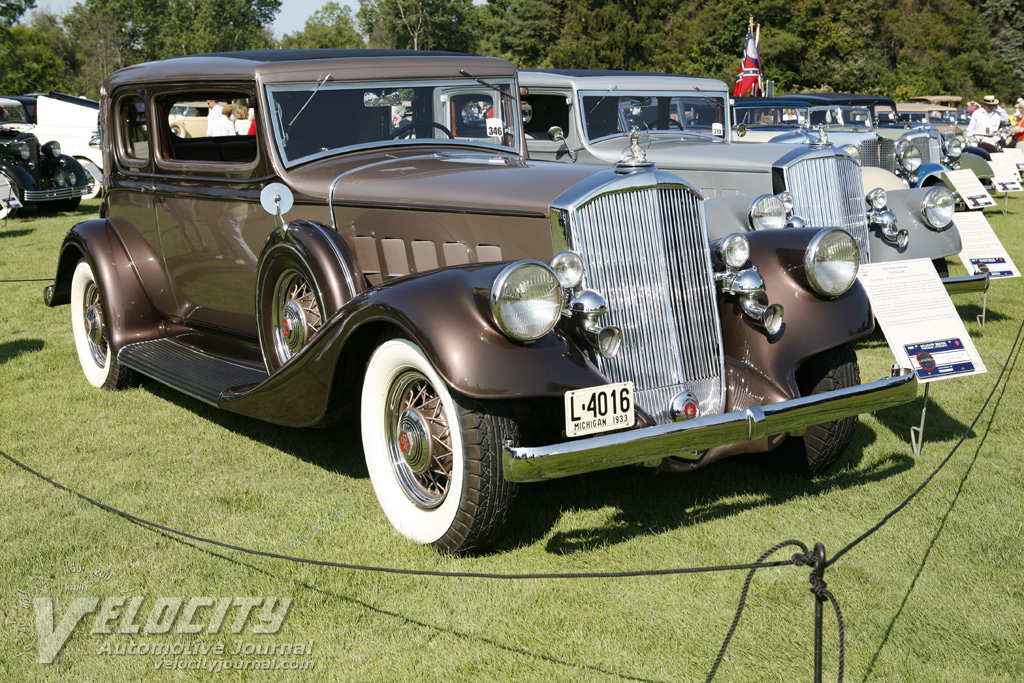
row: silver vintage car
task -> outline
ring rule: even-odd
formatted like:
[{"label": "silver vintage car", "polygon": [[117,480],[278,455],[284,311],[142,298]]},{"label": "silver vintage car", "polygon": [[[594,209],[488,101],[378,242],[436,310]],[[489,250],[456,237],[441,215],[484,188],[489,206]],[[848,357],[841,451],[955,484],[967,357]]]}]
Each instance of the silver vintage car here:
[{"label": "silver vintage car", "polygon": [[889,191],[865,187],[859,162],[833,144],[731,144],[730,139],[729,89],[723,81],[667,74],[606,71],[526,70],[520,71],[527,147],[532,158],[577,163],[618,163],[629,157],[650,162],[692,183],[709,201],[705,204],[713,238],[735,232],[799,226],[844,228],[856,238],[864,262],[928,258],[940,263],[961,250],[961,239],[952,220],[955,206],[952,193],[944,186]]}]

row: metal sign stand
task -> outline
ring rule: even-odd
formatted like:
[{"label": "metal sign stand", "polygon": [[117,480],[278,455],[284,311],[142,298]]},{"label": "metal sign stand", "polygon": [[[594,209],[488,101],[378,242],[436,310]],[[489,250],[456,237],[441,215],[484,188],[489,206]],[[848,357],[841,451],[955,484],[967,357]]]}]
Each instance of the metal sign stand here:
[{"label": "metal sign stand", "polygon": [[923,442],[923,431],[925,423],[929,388],[931,383],[926,383],[923,398],[923,404],[921,414],[920,426],[910,428],[910,437],[913,450],[915,457],[920,455]]}]

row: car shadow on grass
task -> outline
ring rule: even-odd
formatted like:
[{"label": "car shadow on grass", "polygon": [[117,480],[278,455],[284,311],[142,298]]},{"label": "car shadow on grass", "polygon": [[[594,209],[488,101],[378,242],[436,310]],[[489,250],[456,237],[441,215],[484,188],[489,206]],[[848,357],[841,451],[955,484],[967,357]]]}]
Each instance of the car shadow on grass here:
[{"label": "car shadow on grass", "polygon": [[25,236],[34,232],[36,228],[9,229],[5,229],[1,223],[0,225],[0,239],[5,238],[13,238]]},{"label": "car shadow on grass", "polygon": [[[621,543],[637,537],[671,531],[732,516],[755,508],[779,505],[794,499],[819,495],[835,489],[847,489],[881,481],[911,469],[915,463],[909,437],[909,427],[920,425],[921,395],[916,401],[875,414],[877,420],[900,437],[906,448],[865,464],[864,450],[877,439],[875,431],[863,422],[859,423],[849,447],[837,463],[824,474],[812,479],[771,469],[772,453],[728,459],[687,474],[663,474],[644,468],[622,468],[576,477],[521,486],[509,535],[492,550],[498,552],[541,541],[564,515],[588,511],[609,511],[599,525],[555,533],[547,542],[547,550],[554,554],[568,554]],[[925,440],[944,440],[958,437],[968,427],[929,400]]]},{"label": "car shadow on grass", "polygon": [[152,394],[227,430],[263,444],[268,447],[280,451],[328,471],[356,479],[364,479],[368,476],[362,452],[358,426],[354,423],[342,423],[325,429],[309,428],[295,428],[277,425],[216,408],[168,387],[154,380],[143,379],[143,387]]},{"label": "car shadow on grass", "polygon": [[[956,309],[969,334],[976,336],[979,332],[977,318],[982,315],[981,298],[979,294],[977,303],[969,303],[955,304]],[[1009,318],[990,306],[986,306],[985,311],[985,319],[986,323],[1003,321]]]},{"label": "car shadow on grass", "polygon": [[23,339],[0,343],[0,365],[17,358],[23,354],[37,352],[43,349],[45,345],[44,341],[40,339]]}]

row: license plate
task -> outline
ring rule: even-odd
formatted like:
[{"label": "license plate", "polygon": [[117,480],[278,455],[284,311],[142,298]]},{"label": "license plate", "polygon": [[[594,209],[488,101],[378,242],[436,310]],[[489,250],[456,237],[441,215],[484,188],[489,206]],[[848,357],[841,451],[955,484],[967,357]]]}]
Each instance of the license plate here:
[{"label": "license plate", "polygon": [[576,437],[635,426],[635,414],[633,402],[633,382],[626,382],[565,392],[565,407],[566,437]]}]

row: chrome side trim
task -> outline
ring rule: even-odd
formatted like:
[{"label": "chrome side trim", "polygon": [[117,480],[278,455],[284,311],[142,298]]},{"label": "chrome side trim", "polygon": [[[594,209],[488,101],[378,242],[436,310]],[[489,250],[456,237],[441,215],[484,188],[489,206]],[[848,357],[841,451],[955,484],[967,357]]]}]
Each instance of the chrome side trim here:
[{"label": "chrome side trim", "polygon": [[663,425],[592,437],[547,446],[515,448],[507,444],[503,447],[503,473],[508,481],[523,482],[552,479],[638,463],[744,441],[757,440],[769,435],[800,431],[816,424],[896,406],[913,400],[917,396],[918,378],[910,368],[900,368],[898,375],[861,385],[733,412]]}]

